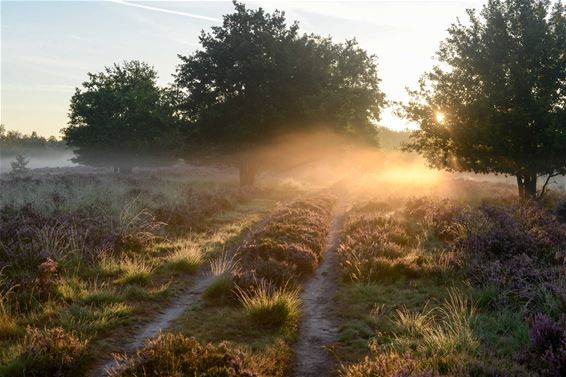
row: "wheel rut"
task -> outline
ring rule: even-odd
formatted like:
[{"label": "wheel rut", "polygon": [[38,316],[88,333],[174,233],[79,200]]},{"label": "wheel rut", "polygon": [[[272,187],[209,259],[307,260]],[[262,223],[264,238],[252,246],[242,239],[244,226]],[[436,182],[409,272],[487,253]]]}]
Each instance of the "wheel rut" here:
[{"label": "wheel rut", "polygon": [[[174,300],[170,305],[162,310],[148,322],[142,324],[135,330],[135,334],[127,341],[121,345],[120,353],[132,353],[143,346],[144,342],[158,334],[160,331],[167,330],[182,314],[199,301],[202,295],[215,278],[212,274],[209,268],[202,267],[195,280],[179,295]],[[86,375],[90,377],[105,377],[111,375],[112,371],[119,367],[118,361],[109,355],[108,357],[102,360],[91,369]],[[269,215],[252,226],[237,244],[225,253],[225,257],[232,258],[236,252],[239,246],[250,240],[255,231],[262,228],[268,220]]]},{"label": "wheel rut", "polygon": [[322,262],[312,278],[305,285],[301,296],[303,303],[303,312],[299,332],[299,337],[295,347],[296,360],[293,377],[320,377],[332,375],[334,362],[327,348],[337,340],[338,330],[338,323],[333,314],[333,302],[338,285],[339,277],[337,250],[339,242],[339,234],[343,224],[344,214],[344,208],[338,208],[334,214],[327,240]]}]

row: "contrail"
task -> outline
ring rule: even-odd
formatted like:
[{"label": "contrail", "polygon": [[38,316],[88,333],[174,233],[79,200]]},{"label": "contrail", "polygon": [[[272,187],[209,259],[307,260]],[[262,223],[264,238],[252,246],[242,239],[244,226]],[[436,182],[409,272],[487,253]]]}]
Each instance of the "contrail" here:
[{"label": "contrail", "polygon": [[145,5],[134,3],[129,2],[121,0],[107,0],[107,1],[128,6],[149,10],[165,13],[184,16],[199,19],[211,21],[216,22],[222,22],[222,19],[211,17],[204,16],[196,14],[172,10],[161,8]]}]

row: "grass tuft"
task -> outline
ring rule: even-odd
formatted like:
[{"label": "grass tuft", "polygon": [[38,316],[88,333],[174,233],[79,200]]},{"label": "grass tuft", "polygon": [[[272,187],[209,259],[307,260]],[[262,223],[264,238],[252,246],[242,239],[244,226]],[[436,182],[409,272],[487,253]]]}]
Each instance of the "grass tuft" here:
[{"label": "grass tuft", "polygon": [[200,249],[198,245],[194,243],[185,243],[180,247],[175,249],[167,258],[166,266],[174,270],[189,273],[194,273],[199,267],[202,261],[202,254]]},{"label": "grass tuft", "polygon": [[141,259],[131,258],[126,258],[120,263],[120,267],[122,271],[122,276],[114,281],[117,284],[137,284],[142,285],[148,283],[148,282],[153,271],[153,267],[149,264]]},{"label": "grass tuft", "polygon": [[272,292],[266,285],[261,285],[249,293],[239,288],[236,289],[239,300],[245,309],[250,319],[257,325],[268,327],[281,327],[295,324],[298,320],[300,315],[300,300],[298,296],[298,290],[293,289],[291,290],[282,287]]}]

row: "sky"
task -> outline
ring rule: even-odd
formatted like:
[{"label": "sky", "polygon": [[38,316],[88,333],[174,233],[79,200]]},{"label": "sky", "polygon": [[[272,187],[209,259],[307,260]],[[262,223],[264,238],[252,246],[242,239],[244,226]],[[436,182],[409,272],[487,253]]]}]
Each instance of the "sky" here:
[{"label": "sky", "polygon": [[[222,15],[233,11],[233,4],[228,1],[12,1],[0,0],[1,36],[0,118],[5,127],[27,133],[34,131],[43,136],[60,136],[60,130],[67,125],[69,102],[76,87],[86,80],[88,72],[100,72],[108,65],[126,60],[142,60],[154,66],[159,73],[159,84],[169,84],[179,62],[177,55],[189,55],[199,48],[198,37],[201,31],[220,24]],[[377,56],[382,90],[390,101],[402,101],[407,99],[405,87],[414,88],[420,76],[432,67],[434,54],[447,34],[446,30],[459,16],[464,22],[467,8],[481,9],[484,1],[396,1],[244,1],[251,8],[262,7],[269,11],[277,9],[285,11],[289,21],[299,20],[301,31],[331,37],[337,42],[355,37],[362,48]],[[396,117],[390,109],[382,114],[381,125],[398,130],[417,126]]]}]

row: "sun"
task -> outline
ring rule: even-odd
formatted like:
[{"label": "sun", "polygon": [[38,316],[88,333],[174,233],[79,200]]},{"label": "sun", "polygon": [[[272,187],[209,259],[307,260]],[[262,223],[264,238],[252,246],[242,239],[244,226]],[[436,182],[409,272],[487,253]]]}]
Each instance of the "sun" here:
[{"label": "sun", "polygon": [[436,121],[439,123],[443,123],[443,122],[445,119],[445,115],[441,112],[437,111],[435,115]]}]

